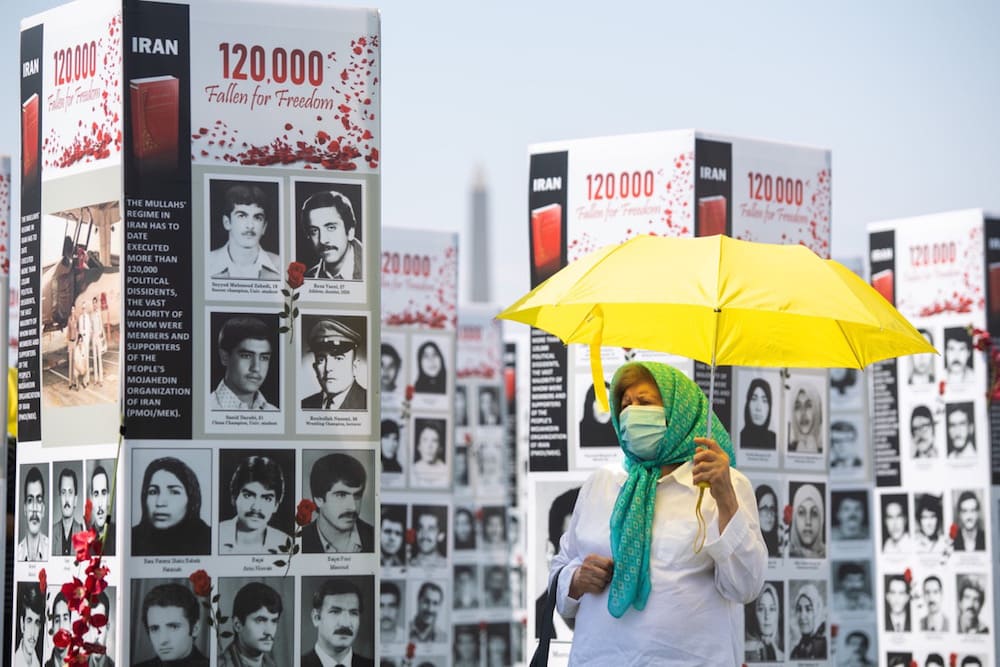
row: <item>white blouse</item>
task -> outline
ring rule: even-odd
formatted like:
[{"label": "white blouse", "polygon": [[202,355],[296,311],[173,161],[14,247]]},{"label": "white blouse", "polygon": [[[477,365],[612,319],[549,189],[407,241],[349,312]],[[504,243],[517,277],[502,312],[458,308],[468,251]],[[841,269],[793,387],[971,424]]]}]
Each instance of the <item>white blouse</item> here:
[{"label": "white blouse", "polygon": [[564,618],[576,618],[570,666],[675,665],[679,667],[739,665],[743,662],[742,606],[756,599],[763,587],[768,555],[761,533],[753,487],[743,474],[732,468],[731,477],[740,507],[719,536],[717,506],[709,491],[705,492],[701,509],[709,530],[704,549],[696,555],[693,549],[697,528],[695,508],[699,490],[692,482],[692,464],[688,461],[658,481],[651,545],[651,592],[643,612],[631,608],[618,620],[608,612],[608,588],[598,595],[586,593],[578,601],[569,597],[569,584],[574,573],[590,553],[611,558],[610,517],[616,498],[628,474],[617,464],[596,471],[583,485],[568,529],[560,540],[560,550],[550,567],[550,577],[562,566],[557,595],[557,609]]}]

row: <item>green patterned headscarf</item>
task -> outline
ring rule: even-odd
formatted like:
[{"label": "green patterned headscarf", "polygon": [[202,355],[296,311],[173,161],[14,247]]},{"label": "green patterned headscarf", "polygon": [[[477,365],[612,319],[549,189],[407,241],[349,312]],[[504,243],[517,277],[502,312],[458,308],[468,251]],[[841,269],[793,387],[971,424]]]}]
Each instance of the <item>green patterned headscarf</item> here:
[{"label": "green patterned headscarf", "polygon": [[[638,365],[648,370],[660,390],[666,414],[667,428],[654,460],[641,460],[623,447],[628,476],[619,493],[610,520],[612,558],[614,562],[613,576],[609,589],[608,610],[614,617],[619,618],[632,606],[641,611],[645,606],[651,589],[650,574],[650,548],[657,484],[662,466],[692,460],[696,450],[694,437],[705,437],[708,401],[701,389],[683,373],[671,366],[656,362],[630,362],[619,368],[611,383],[611,419],[620,443],[622,438],[619,415],[621,409],[618,386],[624,371]],[[712,436],[735,465],[735,457],[730,437],[716,417],[712,417]]]}]

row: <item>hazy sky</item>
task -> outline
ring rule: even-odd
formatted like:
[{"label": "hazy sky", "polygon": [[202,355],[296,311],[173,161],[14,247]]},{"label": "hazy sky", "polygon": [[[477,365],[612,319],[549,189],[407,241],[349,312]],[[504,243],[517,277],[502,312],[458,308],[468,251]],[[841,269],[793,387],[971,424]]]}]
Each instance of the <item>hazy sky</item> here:
[{"label": "hazy sky", "polygon": [[[994,2],[769,2],[530,2],[518,0],[501,3],[388,0],[382,4],[383,225],[465,231],[470,209],[469,189],[477,164],[484,168],[489,188],[496,301],[507,304],[527,290],[527,145],[537,142],[613,134],[689,128],[827,147],[833,150],[833,253],[836,258],[862,254],[866,246],[865,222],[975,206],[1000,213],[1000,3]],[[19,135],[17,60],[19,18],[63,3],[52,0],[3,1],[0,84],[0,152],[17,153]]]}]

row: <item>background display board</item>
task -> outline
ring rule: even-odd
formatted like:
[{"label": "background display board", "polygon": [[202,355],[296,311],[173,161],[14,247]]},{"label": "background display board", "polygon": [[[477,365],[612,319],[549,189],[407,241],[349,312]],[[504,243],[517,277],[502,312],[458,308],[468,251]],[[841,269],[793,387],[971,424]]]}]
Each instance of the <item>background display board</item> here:
[{"label": "background display board", "polygon": [[[117,665],[203,654],[216,664],[251,640],[242,610],[265,607],[278,618],[267,650],[277,664],[295,664],[323,646],[351,647],[355,655],[376,658],[378,639],[375,609],[379,477],[375,441],[381,407],[371,351],[380,337],[379,267],[380,228],[380,26],[377,12],[291,2],[245,4],[229,0],[159,3],[140,0],[82,0],[24,20],[21,35],[21,241],[18,496],[23,502],[16,523],[14,653],[60,659],[51,635],[74,620],[59,595],[62,584],[83,575],[70,538],[86,524],[108,532],[104,558],[110,585],[102,602],[111,624],[97,636]],[[151,641],[151,614],[181,610],[191,633],[174,653]],[[328,601],[339,595],[362,610],[349,638],[333,636],[322,622]],[[297,510],[302,500],[314,501],[315,509]]]},{"label": "background display board", "polygon": [[972,328],[985,330],[992,317],[991,308],[996,290],[988,278],[991,240],[996,234],[996,222],[985,219],[981,211],[969,210],[868,224],[871,284],[922,332],[941,354],[919,355],[875,365],[873,372],[873,441],[876,487],[874,534],[876,552],[875,585],[879,633],[879,664],[888,665],[900,657],[923,664],[934,653],[959,664],[970,655],[984,664],[995,664],[991,518],[990,425],[987,398],[993,376],[989,354],[976,349]]},{"label": "background display board", "polygon": [[[688,131],[677,131],[548,143],[531,146],[528,188],[531,284],[536,286],[563,266],[593,250],[643,234],[670,236],[704,236],[723,233],[739,239],[784,244],[804,244],[825,258],[830,249],[831,157],[827,150]],[[829,484],[828,471],[830,405],[826,370],[724,368],[717,369],[714,410],[732,435],[738,463],[754,484],[767,521],[770,557],[766,592],[746,608],[748,647],[764,638],[782,657],[772,661],[819,665],[830,658],[829,603]],[[528,420],[529,515],[529,599],[540,600],[544,594],[549,551],[557,547],[560,530],[546,530],[544,526],[561,526],[555,514],[593,468],[619,464],[621,455],[608,416],[596,405],[588,348],[567,345],[539,330],[530,331],[530,412]],[[631,360],[656,360],[674,364],[708,391],[709,367],[664,353],[605,347],[601,351],[606,383],[621,364]],[[794,514],[810,505],[821,515],[821,529],[804,531]],[[757,620],[757,603],[777,609],[779,617],[762,630]],[[796,613],[796,603],[805,595],[820,611],[807,619]],[[751,417],[750,402],[763,395],[767,409]],[[748,651],[747,662],[768,662]],[[534,631],[539,610],[533,609],[531,626]],[[570,629],[556,630],[560,640]]]}]

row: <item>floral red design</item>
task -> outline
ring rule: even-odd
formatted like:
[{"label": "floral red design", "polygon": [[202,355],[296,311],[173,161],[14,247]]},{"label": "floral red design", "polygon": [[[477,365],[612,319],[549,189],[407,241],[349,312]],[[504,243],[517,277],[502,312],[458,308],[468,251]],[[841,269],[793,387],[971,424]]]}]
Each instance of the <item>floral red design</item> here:
[{"label": "floral red design", "polygon": [[306,266],[299,262],[291,262],[287,267],[286,286],[280,290],[286,300],[282,310],[278,315],[285,322],[279,328],[279,333],[289,333],[289,344],[293,339],[294,320],[299,316],[299,310],[295,302],[299,299],[300,295],[297,290],[301,287],[304,281]]},{"label": "floral red design", "polygon": [[195,594],[200,597],[207,597],[211,594],[212,583],[210,575],[203,569],[198,569],[189,576]]},{"label": "floral red design", "polygon": [[410,545],[414,544],[416,539],[416,532],[413,528],[408,528],[405,532],[405,542]]},{"label": "floral red design", "polygon": [[908,586],[912,581],[912,572],[910,568],[906,568],[903,575],[904,580]]},{"label": "floral red design", "polygon": [[85,503],[84,512],[84,525],[88,526],[91,525],[92,518],[93,506],[92,500],[88,498]]},{"label": "floral red design", "polygon": [[44,597],[46,593],[47,583],[47,574],[45,568],[41,568],[38,574],[39,589],[43,597]]},{"label": "floral red design", "polygon": [[408,659],[412,659],[415,655],[416,647],[413,642],[409,642],[406,647],[405,657]]},{"label": "floral red design", "polygon": [[97,554],[93,550],[95,543],[99,546],[97,531],[92,527],[86,530],[78,532],[72,535],[72,545],[76,555],[76,561],[79,563],[86,561],[91,557],[92,553]]},{"label": "floral red design", "polygon": [[946,381],[942,379],[939,383],[938,387],[939,395],[943,396],[945,394],[946,388]]},{"label": "floral red design", "polygon": [[953,542],[957,538],[959,530],[957,523],[952,523],[949,528],[949,537]]},{"label": "floral red design", "polygon": [[413,385],[407,385],[405,389],[405,400],[410,402],[413,398],[415,393],[415,389]]},{"label": "floral red design", "polygon": [[957,667],[957,654],[953,652],[952,652],[949,657],[949,667]]},{"label": "floral red design", "polygon": [[300,262],[291,262],[288,267],[287,272],[287,283],[290,288],[295,289],[301,287],[304,282],[305,274],[307,270],[306,265]]},{"label": "floral red design", "polygon": [[830,625],[831,638],[834,639],[838,636],[839,629],[839,625],[834,623]]},{"label": "floral red design", "polygon": [[783,514],[783,520],[784,524],[790,526],[792,522],[793,510],[792,506],[789,504],[784,507]]},{"label": "floral red design", "polygon": [[301,499],[298,505],[295,517],[296,524],[301,527],[305,527],[311,523],[313,515],[318,508],[316,504],[311,499]]},{"label": "floral red design", "polygon": [[986,396],[988,402],[1000,398],[1000,348],[993,345],[993,340],[989,331],[969,326],[968,331],[973,341],[973,347],[977,350],[987,353],[989,372],[989,384]]}]

